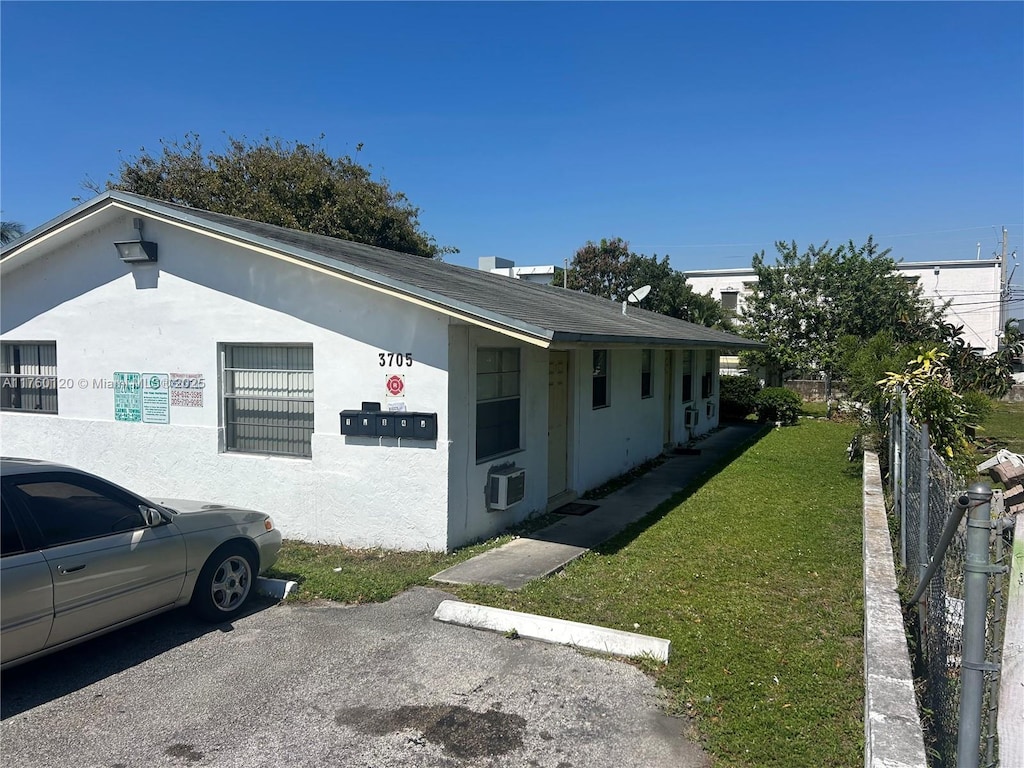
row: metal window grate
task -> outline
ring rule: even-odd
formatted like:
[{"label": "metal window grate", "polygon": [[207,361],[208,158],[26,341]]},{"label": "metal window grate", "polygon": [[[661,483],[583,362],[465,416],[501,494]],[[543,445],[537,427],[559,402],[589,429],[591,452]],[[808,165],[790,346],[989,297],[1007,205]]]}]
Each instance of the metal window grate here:
[{"label": "metal window grate", "polygon": [[240,452],[311,457],[311,437],[314,428],[313,351],[310,345],[291,346],[275,345],[224,345],[223,354],[224,415],[226,450]]},{"label": "metal window grate", "polygon": [[57,414],[57,375],[56,342],[4,342],[2,346],[3,370],[2,393],[0,397],[0,407],[4,410],[31,411]]}]

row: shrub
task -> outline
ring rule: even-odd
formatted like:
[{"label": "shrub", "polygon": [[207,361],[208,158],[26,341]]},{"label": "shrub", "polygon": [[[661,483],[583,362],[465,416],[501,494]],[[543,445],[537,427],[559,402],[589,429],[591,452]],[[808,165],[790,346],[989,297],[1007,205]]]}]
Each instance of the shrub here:
[{"label": "shrub", "polygon": [[759,421],[764,422],[780,422],[786,425],[796,424],[800,415],[802,406],[802,399],[799,394],[783,387],[769,387],[762,390],[756,397],[756,408]]},{"label": "shrub", "polygon": [[760,381],[756,377],[747,375],[739,376],[720,376],[720,409],[722,417],[728,419],[742,419],[756,411],[756,398],[761,389]]},{"label": "shrub", "polygon": [[991,398],[983,393],[972,390],[969,390],[962,393],[962,399],[964,408],[966,412],[968,424],[976,426],[987,419],[993,411],[993,407]]}]

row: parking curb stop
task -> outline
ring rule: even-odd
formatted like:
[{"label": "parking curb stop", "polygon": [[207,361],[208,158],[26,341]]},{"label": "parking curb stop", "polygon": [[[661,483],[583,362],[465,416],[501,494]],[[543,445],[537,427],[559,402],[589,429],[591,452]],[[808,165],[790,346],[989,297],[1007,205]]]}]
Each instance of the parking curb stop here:
[{"label": "parking curb stop", "polygon": [[629,657],[649,657],[667,664],[671,645],[670,640],[586,624],[451,600],[445,600],[438,606],[433,618],[441,622],[505,633],[515,632],[517,636],[608,654]]},{"label": "parking curb stop", "polygon": [[256,582],[256,586],[258,593],[281,600],[285,599],[297,586],[297,582],[278,579],[259,577]]}]

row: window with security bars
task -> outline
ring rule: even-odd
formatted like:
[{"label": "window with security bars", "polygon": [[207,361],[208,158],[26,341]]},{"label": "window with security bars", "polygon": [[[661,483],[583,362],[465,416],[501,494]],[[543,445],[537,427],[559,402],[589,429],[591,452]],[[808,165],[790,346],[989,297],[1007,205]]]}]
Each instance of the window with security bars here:
[{"label": "window with security bars", "polygon": [[476,459],[481,461],[518,450],[520,446],[520,350],[512,348],[479,348],[477,354]]},{"label": "window with security bars", "polygon": [[311,437],[314,427],[313,349],[311,345],[251,345],[222,345],[225,446],[227,451],[305,457],[311,457]]},{"label": "window with security bars", "polygon": [[0,409],[16,411],[30,411],[53,414],[57,414],[57,381],[56,342],[2,342],[3,371],[2,376],[2,393],[0,397]]}]

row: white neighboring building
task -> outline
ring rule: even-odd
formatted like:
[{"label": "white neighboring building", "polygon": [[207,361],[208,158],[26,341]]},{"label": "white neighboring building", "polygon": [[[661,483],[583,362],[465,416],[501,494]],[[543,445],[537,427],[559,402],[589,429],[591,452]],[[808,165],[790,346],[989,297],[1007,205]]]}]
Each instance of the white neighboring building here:
[{"label": "white neighboring building", "polygon": [[[984,260],[965,260],[899,263],[896,270],[899,275],[921,287],[923,296],[938,305],[951,302],[945,313],[946,321],[964,328],[963,337],[968,344],[985,353],[997,351],[1002,325],[1000,310],[1003,281],[1003,261],[999,258]],[[741,317],[745,307],[745,301],[757,279],[755,272],[750,268],[735,269],[690,270],[683,273],[694,291],[701,293],[711,292],[712,296],[721,302],[724,308],[734,310]]]},{"label": "white neighboring building", "polygon": [[517,267],[513,260],[492,256],[488,257],[479,257],[478,262],[478,269],[484,271],[544,285],[551,285],[555,275],[555,265],[549,265]]},{"label": "white neighboring building", "polygon": [[391,251],[116,192],[105,192],[0,249],[0,407],[4,454],[69,463],[155,498],[204,498],[270,512],[286,537],[354,546],[444,550],[493,535],[534,513],[551,509],[718,424],[718,362],[721,350],[758,346],[749,340],[674,319],[604,299]]}]

